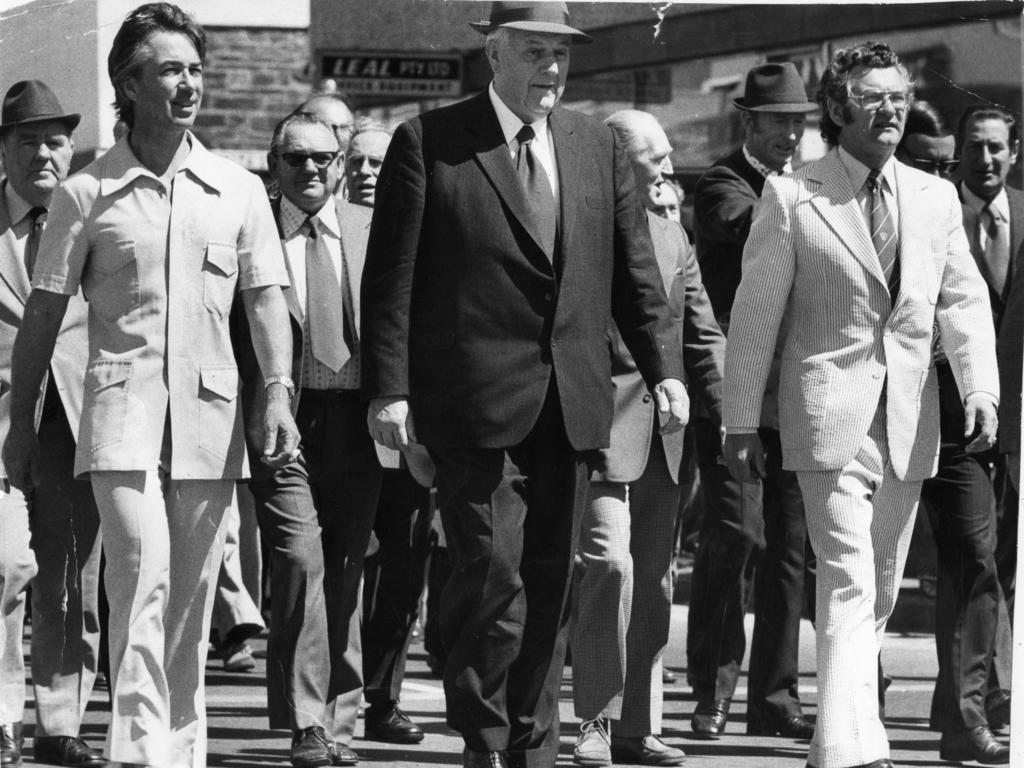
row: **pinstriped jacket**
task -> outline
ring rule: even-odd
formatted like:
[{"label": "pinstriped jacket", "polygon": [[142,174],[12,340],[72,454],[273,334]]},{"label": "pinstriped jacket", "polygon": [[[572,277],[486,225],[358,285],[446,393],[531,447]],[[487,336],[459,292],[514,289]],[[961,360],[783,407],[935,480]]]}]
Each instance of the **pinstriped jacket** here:
[{"label": "pinstriped jacket", "polygon": [[724,388],[724,416],[727,427],[757,427],[761,400],[782,318],[790,320],[784,335],[780,384],[780,425],[785,468],[800,471],[836,470],[851,462],[863,441],[885,387],[888,447],[893,468],[899,479],[920,480],[934,474],[939,444],[939,417],[936,379],[931,352],[933,325],[939,325],[943,345],[962,395],[978,391],[1000,393],[988,291],[970,253],[955,189],[949,183],[896,162],[897,203],[899,208],[900,291],[893,307],[871,238],[843,163],[834,149],[824,158],[790,175],[768,179],[744,252],[743,277],[737,293],[727,345]]}]

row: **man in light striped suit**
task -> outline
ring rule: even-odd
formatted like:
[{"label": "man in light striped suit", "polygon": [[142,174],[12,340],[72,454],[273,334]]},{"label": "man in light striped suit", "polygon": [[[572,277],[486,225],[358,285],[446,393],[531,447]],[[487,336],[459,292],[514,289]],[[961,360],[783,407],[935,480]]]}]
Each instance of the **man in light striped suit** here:
[{"label": "man in light striped suit", "polygon": [[867,43],[837,52],[821,80],[822,133],[831,148],[826,157],[787,176],[769,178],[744,251],[742,280],[737,292],[728,339],[724,389],[725,459],[738,475],[763,474],[764,461],[757,435],[762,396],[777,341],[781,343],[780,424],[785,467],[795,471],[804,497],[809,535],[818,559],[817,612],[818,719],[807,765],[819,768],[891,768],[888,743],[878,711],[876,664],[883,631],[896,599],[923,480],[934,472],[939,445],[938,397],[930,344],[936,325],[965,404],[968,451],[984,450],[994,445],[999,385],[987,289],[971,256],[954,187],[894,160],[912,93],[906,71],[888,45]]}]

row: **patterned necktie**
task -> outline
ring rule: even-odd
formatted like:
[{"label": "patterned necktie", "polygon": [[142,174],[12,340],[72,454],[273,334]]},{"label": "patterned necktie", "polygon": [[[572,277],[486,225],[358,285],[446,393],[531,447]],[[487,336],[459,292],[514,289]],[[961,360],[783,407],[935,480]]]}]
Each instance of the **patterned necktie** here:
[{"label": "patterned necktie", "polygon": [[550,259],[553,255],[557,226],[557,214],[555,201],[547,174],[530,149],[531,143],[536,136],[531,125],[524,125],[515,137],[516,144],[515,161],[516,169],[523,185],[530,208],[545,252]]},{"label": "patterned necktie", "polygon": [[985,204],[978,218],[979,231],[978,236],[980,243],[984,234],[984,263],[990,278],[991,285],[997,294],[1002,295],[1004,290],[1009,268],[1009,255],[1000,233],[1002,223],[1000,218],[996,216],[990,202]]},{"label": "patterned necktie", "polygon": [[315,219],[310,216],[303,225],[306,243],[307,326],[310,337],[310,347],[314,357],[332,371],[338,372],[351,357],[350,346],[346,341],[342,286],[332,264],[330,254],[322,236],[318,233]]},{"label": "patterned necktie", "polygon": [[891,299],[894,303],[899,291],[899,269],[898,246],[896,228],[887,203],[883,187],[880,182],[880,171],[872,168],[865,183],[869,194],[870,219],[871,223],[871,235],[885,280],[889,288]]},{"label": "patterned necktie", "polygon": [[27,238],[24,253],[25,266],[30,282],[32,278],[37,257],[39,244],[47,216],[47,209],[43,207],[33,207],[26,216],[33,222]]}]

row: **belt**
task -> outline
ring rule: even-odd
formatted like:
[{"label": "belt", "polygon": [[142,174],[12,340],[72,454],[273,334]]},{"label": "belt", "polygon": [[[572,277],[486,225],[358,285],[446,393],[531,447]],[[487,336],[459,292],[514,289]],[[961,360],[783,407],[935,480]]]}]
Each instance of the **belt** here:
[{"label": "belt", "polygon": [[310,403],[314,403],[324,405],[338,405],[356,403],[361,402],[361,394],[359,389],[334,389],[324,390],[303,388],[301,391],[300,400]]}]

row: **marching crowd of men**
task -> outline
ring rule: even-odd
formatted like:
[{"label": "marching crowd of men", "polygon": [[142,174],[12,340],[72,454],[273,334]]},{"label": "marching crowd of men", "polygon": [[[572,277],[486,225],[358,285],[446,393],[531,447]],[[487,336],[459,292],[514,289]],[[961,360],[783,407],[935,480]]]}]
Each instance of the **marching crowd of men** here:
[{"label": "marching crowd of men", "polygon": [[[192,130],[202,104],[206,35],[191,17],[168,2],[138,6],[120,26],[107,61],[122,132],[111,150],[69,177],[78,114],[66,112],[47,84],[27,79],[6,90],[0,120],[0,420],[5,478],[0,515],[0,764],[21,764],[26,687],[21,631],[31,582],[35,761],[70,766],[206,766],[205,671],[215,600],[229,600],[240,481],[247,487],[270,559],[267,690],[269,727],[291,731],[290,762],[298,768],[358,763],[351,743],[364,694],[366,738],[416,745],[424,733],[398,706],[406,656],[417,614],[433,489],[452,565],[437,611],[448,724],[463,737],[465,768],[552,768],[559,749],[559,692],[567,647],[572,649],[577,766],[682,765],[685,753],[662,739],[663,655],[669,640],[674,530],[681,488],[693,483],[681,435],[690,422],[705,503],[686,641],[695,735],[714,740],[726,729],[746,644],[743,617],[756,582],[746,731],[809,742],[808,767],[892,767],[884,725],[883,633],[897,596],[919,502],[923,502],[938,548],[938,673],[931,713],[943,760],[1007,764],[1010,750],[992,734],[1008,722],[1024,324],[1024,281],[1015,274],[1024,238],[1024,195],[1004,183],[1019,151],[1019,121],[996,104],[969,107],[954,133],[934,107],[915,100],[907,69],[883,42],[837,50],[812,101],[792,63],[756,65],[736,100],[745,142],[702,175],[694,196],[693,243],[667,212],[678,209],[667,134],[650,113],[623,109],[602,122],[560,106],[573,46],[590,42],[561,3],[495,2],[479,30],[494,78],[485,92],[390,128],[353,114],[337,95],[318,93],[281,120],[269,140],[270,197],[260,179],[205,149]],[[100,631],[107,637],[112,710],[103,754],[78,736],[100,659]],[[798,695],[797,650],[805,592],[811,593],[817,639],[817,718],[806,717]],[[225,663],[251,664],[243,641],[263,623],[218,607]],[[819,112],[825,157],[792,169],[808,115]],[[109,617],[99,613],[101,548]]]}]

